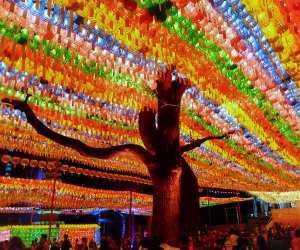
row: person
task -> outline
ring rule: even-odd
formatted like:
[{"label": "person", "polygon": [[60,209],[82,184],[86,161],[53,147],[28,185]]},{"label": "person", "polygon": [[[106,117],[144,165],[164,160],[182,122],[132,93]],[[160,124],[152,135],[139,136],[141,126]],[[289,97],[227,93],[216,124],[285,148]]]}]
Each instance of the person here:
[{"label": "person", "polygon": [[25,246],[20,237],[17,237],[15,236],[11,238],[8,244],[8,250],[25,250]]},{"label": "person", "polygon": [[300,229],[297,229],[295,232],[293,237],[291,241],[291,249],[294,250],[300,250]]},{"label": "person", "polygon": [[82,243],[79,249],[82,250],[88,250],[87,238],[85,237],[82,238]]},{"label": "person", "polygon": [[150,242],[149,237],[148,239],[147,237],[143,239],[140,246],[138,250],[148,250],[148,249],[150,246]]},{"label": "person", "polygon": [[38,246],[38,240],[36,237],[32,242],[31,246],[31,250],[36,250]]},{"label": "person", "polygon": [[140,248],[142,241],[142,235],[141,234],[137,234],[135,235],[134,244],[134,248],[132,248],[138,250]]},{"label": "person", "polygon": [[8,250],[9,246],[9,242],[10,241],[6,240],[2,242],[0,242],[0,250]]},{"label": "person", "polygon": [[64,234],[64,239],[61,245],[61,250],[70,250],[72,247],[70,240],[68,238],[68,234]]},{"label": "person", "polygon": [[230,241],[232,248],[232,250],[236,250],[237,248],[239,235],[238,237],[236,230],[233,228],[231,229],[230,230],[230,234],[228,240]]},{"label": "person", "polygon": [[77,237],[75,240],[75,245],[74,249],[76,250],[80,250],[80,247],[79,240]]},{"label": "person", "polygon": [[189,236],[188,239],[188,250],[193,250],[194,248],[194,243],[193,238]]},{"label": "person", "polygon": [[107,236],[106,234],[102,234],[101,237],[101,243],[100,250],[107,250],[109,246],[109,242],[108,241]]},{"label": "person", "polygon": [[233,250],[233,246],[229,236],[227,236],[224,244],[224,250]]},{"label": "person", "polygon": [[97,248],[96,242],[92,239],[91,239],[89,243],[89,249],[92,250],[96,250]]},{"label": "person", "polygon": [[118,250],[118,247],[115,241],[112,237],[108,236],[107,235],[108,246],[108,250]]},{"label": "person", "polygon": [[54,238],[50,248],[50,250],[60,250],[60,247],[58,241]]},{"label": "person", "polygon": [[47,236],[46,234],[42,234],[40,238],[40,240],[36,249],[37,250],[48,250],[49,248],[49,243],[47,241]]},{"label": "person", "polygon": [[239,237],[238,240],[237,249],[240,250],[247,250],[248,248],[248,244],[247,239],[243,237]]},{"label": "person", "polygon": [[273,250],[288,250],[288,246],[285,241],[282,234],[281,233],[277,231],[275,235],[274,234],[274,238],[271,241],[270,249]]},{"label": "person", "polygon": [[[179,240],[180,249],[188,250],[189,239],[187,235],[182,235]],[[168,247],[163,245],[166,243],[159,245],[164,248],[166,248]]]},{"label": "person", "polygon": [[259,235],[257,237],[257,246],[258,250],[267,250],[268,248],[267,241],[265,237],[264,231],[261,231]]}]

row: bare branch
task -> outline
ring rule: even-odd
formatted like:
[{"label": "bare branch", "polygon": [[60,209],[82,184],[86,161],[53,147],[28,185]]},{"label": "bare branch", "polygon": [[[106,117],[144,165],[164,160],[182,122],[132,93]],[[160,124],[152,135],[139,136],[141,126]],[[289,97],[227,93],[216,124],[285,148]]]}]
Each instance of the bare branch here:
[{"label": "bare branch", "polygon": [[5,98],[1,102],[7,103],[13,106],[26,114],[27,120],[37,132],[38,133],[55,142],[59,144],[73,149],[77,151],[82,155],[95,158],[102,159],[107,159],[111,158],[116,155],[125,152],[129,152],[133,154],[138,156],[145,164],[152,160],[152,155],[145,150],[142,146],[134,144],[128,144],[113,146],[106,148],[95,148],[87,145],[79,140],[64,136],[50,129],[41,122],[36,116],[33,111],[27,103],[27,102]]},{"label": "bare branch", "polygon": [[231,131],[223,135],[219,136],[211,136],[200,139],[195,140],[189,144],[185,145],[181,147],[180,148],[180,152],[183,153],[192,150],[197,147],[198,147],[205,142],[209,140],[219,139],[223,139],[227,137],[231,134],[235,133],[235,131]]},{"label": "bare branch", "polygon": [[141,138],[146,148],[152,155],[156,155],[157,139],[157,130],[155,122],[155,113],[152,109],[148,110],[144,109],[139,114],[139,122],[138,120],[139,126],[139,130]]},{"label": "bare branch", "polygon": [[157,79],[157,94],[158,100],[162,102],[164,104],[179,104],[182,96],[185,90],[190,86],[190,82],[186,79],[179,76],[178,72],[175,71],[176,67],[173,65],[172,65],[163,71],[165,72],[161,72],[161,76],[160,77],[158,81]]}]

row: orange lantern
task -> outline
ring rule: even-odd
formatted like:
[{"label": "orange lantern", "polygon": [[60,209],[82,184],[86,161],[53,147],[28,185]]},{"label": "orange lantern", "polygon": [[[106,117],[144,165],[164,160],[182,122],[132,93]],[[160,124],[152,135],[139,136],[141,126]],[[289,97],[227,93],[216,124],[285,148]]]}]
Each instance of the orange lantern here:
[{"label": "orange lantern", "polygon": [[24,167],[28,166],[30,161],[28,160],[30,159],[24,158],[26,159],[22,159],[20,163],[23,167]]},{"label": "orange lantern", "polygon": [[20,157],[12,157],[12,162],[14,166],[18,165],[20,162]]},{"label": "orange lantern", "polygon": [[84,170],[80,168],[79,168],[75,170],[78,175],[83,174],[85,173],[83,173],[84,171]]},{"label": "orange lantern", "polygon": [[69,172],[72,173],[76,173],[76,168],[73,166],[72,165],[69,169]]},{"label": "orange lantern", "polygon": [[11,159],[12,158],[8,155],[4,155],[1,157],[1,161],[5,164],[7,164]]},{"label": "orange lantern", "polygon": [[54,169],[55,165],[55,163],[53,162],[47,162],[47,169],[51,170]]},{"label": "orange lantern", "polygon": [[68,165],[64,164],[63,164],[60,169],[65,173],[66,172],[67,172],[69,168]]},{"label": "orange lantern", "polygon": [[38,165],[38,161],[36,160],[31,160],[30,162],[30,166],[33,167],[37,167]]},{"label": "orange lantern", "polygon": [[47,164],[45,161],[40,161],[38,164],[39,168],[44,169],[46,168]]}]

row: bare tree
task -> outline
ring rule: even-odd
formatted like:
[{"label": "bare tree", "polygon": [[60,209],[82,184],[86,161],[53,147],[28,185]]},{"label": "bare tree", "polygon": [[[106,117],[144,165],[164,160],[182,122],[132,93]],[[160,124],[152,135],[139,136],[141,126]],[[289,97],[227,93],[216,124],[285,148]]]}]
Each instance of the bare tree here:
[{"label": "bare tree", "polygon": [[153,206],[152,235],[158,238],[162,241],[172,245],[177,245],[179,237],[183,233],[193,236],[197,234],[199,223],[199,211],[198,182],[196,177],[192,170],[183,157],[184,152],[192,150],[208,140],[224,138],[233,132],[219,136],[212,136],[196,140],[187,145],[181,146],[179,142],[180,132],[179,130],[180,104],[182,96],[188,85],[183,83],[183,80],[177,77],[176,80],[172,80],[172,76],[173,68],[169,68],[161,77],[157,82],[157,86],[156,90],[158,103],[158,110],[157,115],[153,110],[145,109],[139,113],[139,127],[140,135],[144,144],[145,148],[139,145],[130,144],[108,147],[110,148],[97,148],[91,147],[76,139],[67,137],[55,132],[44,125],[36,116],[26,101],[12,100],[7,98],[1,101],[12,105],[26,114],[27,120],[38,133],[64,146],[69,147],[77,151],[82,155],[102,159],[109,159],[122,152],[127,151],[139,157],[148,168],[153,184]]}]

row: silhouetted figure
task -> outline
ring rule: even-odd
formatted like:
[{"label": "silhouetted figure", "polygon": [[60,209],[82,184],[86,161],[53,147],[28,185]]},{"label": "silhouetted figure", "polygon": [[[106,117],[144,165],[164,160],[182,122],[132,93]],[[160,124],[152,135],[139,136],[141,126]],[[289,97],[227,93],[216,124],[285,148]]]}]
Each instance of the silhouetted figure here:
[{"label": "silhouetted figure", "polygon": [[31,246],[31,250],[36,250],[38,246],[38,239],[37,238],[33,240]]},{"label": "silhouetted figure", "polygon": [[97,250],[97,246],[95,241],[92,239],[91,239],[89,243],[89,249],[92,250]]},{"label": "silhouetted figure", "polygon": [[88,242],[86,237],[83,237],[82,239],[82,243],[79,249],[82,250],[88,250]]},{"label": "silhouetted figure", "polygon": [[0,242],[0,250],[8,250],[9,245],[9,241],[8,240],[4,240],[6,241]]},{"label": "silhouetted figure", "polygon": [[70,250],[72,247],[70,240],[68,239],[68,235],[66,234],[64,234],[64,239],[62,243],[61,249],[64,250]]},{"label": "silhouetted figure", "polygon": [[297,229],[295,232],[294,236],[291,241],[291,249],[294,250],[300,250],[300,229]]},{"label": "silhouetted figure", "polygon": [[52,243],[51,244],[50,250],[60,250],[59,242],[54,238]]},{"label": "silhouetted figure", "polygon": [[74,249],[76,250],[80,250],[80,248],[79,239],[77,238],[76,237]]},{"label": "silhouetted figure", "polygon": [[15,236],[11,238],[8,244],[8,250],[25,250],[25,246],[21,239],[21,238]]},{"label": "silhouetted figure", "polygon": [[39,250],[49,250],[49,245],[47,241],[47,236],[46,234],[42,234],[40,238],[40,240],[36,249]]},{"label": "silhouetted figure", "polygon": [[109,246],[109,244],[108,239],[106,234],[102,234],[101,237],[101,243],[100,250],[107,250]]}]

